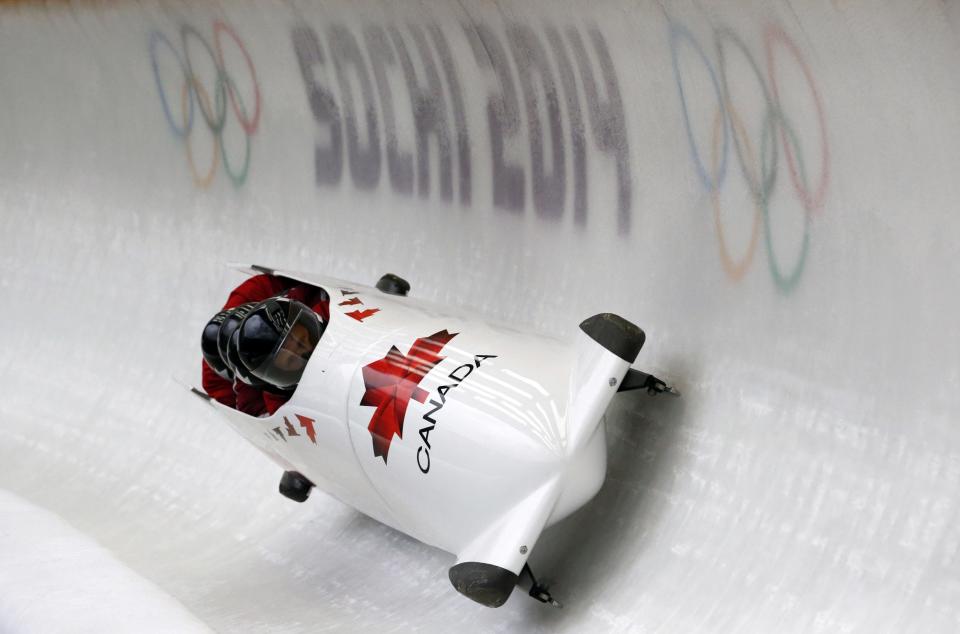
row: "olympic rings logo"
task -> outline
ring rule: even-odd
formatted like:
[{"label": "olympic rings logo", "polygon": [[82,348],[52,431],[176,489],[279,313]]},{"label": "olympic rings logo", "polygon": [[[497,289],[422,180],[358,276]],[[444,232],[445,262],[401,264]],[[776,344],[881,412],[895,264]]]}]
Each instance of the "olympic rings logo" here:
[{"label": "olympic rings logo", "polygon": [[[769,24],[764,31],[766,74],[741,38],[729,28],[715,28],[713,32],[717,63],[716,68],[704,49],[689,30],[672,23],[670,33],[672,59],[691,156],[702,184],[711,196],[722,264],[731,279],[740,280],[752,263],[762,226],[771,275],[779,288],[785,292],[791,291],[800,279],[807,258],[811,216],[823,207],[830,175],[830,157],[823,104],[812,74],[798,47],[781,27]],[[776,54],[781,49],[790,55],[801,71],[815,106],[819,133],[819,169],[812,181],[798,135],[781,102],[776,72]],[[771,230],[770,200],[776,185],[782,147],[794,193],[804,209],[804,230],[799,254],[792,267],[781,267],[774,252]],[[718,105],[713,121],[709,169],[694,137],[687,100],[681,79],[678,50],[682,43],[691,47],[708,72]],[[726,177],[731,138],[735,156],[755,207],[750,239],[745,253],[738,260],[730,253],[720,217],[719,190]],[[731,98],[727,77],[727,52],[735,48],[745,57],[762,92],[765,102],[759,156],[747,135],[745,126]]]},{"label": "olympic rings logo", "polygon": [[[225,172],[237,187],[246,181],[250,163],[251,137],[258,129],[262,106],[260,89],[254,66],[245,46],[234,30],[224,22],[217,20],[213,22],[213,40],[212,44],[193,26],[184,23],[180,29],[181,54],[166,35],[154,29],[149,36],[149,49],[154,75],[164,114],[174,134],[185,141],[187,159],[195,184],[200,187],[207,187],[212,182],[221,161]],[[242,98],[240,87],[226,68],[223,44],[224,36],[233,41],[244,58],[253,92],[252,112]],[[192,141],[197,109],[213,138],[212,158],[205,172],[199,172],[195,163]],[[175,103],[164,88],[159,62],[163,50],[172,55],[183,77],[179,98],[179,116],[175,116],[171,103]],[[244,157],[241,165],[231,162],[224,143],[224,132],[227,122],[229,111],[233,112],[244,134]],[[195,61],[191,56],[190,41],[200,45],[212,62],[215,74],[212,90],[208,90],[195,73]]]}]

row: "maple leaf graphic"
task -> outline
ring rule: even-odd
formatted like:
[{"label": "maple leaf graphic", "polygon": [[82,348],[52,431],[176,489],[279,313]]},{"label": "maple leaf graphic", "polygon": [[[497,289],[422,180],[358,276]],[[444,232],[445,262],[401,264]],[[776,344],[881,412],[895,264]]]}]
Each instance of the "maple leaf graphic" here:
[{"label": "maple leaf graphic", "polygon": [[374,455],[382,457],[386,465],[390,445],[394,435],[402,437],[403,425],[407,407],[411,398],[423,404],[429,393],[418,386],[421,381],[444,357],[438,356],[443,348],[457,333],[450,333],[445,329],[425,338],[420,338],[415,341],[405,357],[396,346],[391,346],[386,356],[363,367],[362,374],[365,385],[365,392],[359,405],[376,407],[368,427],[372,437]]},{"label": "maple leaf graphic", "polygon": [[352,318],[360,322],[362,322],[367,318],[379,312],[380,308],[374,308],[370,309],[356,310],[346,313],[347,316]]}]

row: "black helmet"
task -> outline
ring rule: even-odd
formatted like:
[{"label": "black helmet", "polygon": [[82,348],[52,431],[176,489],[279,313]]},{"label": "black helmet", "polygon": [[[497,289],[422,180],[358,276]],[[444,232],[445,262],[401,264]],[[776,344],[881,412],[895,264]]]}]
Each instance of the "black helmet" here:
[{"label": "black helmet", "polygon": [[235,327],[230,336],[227,346],[227,354],[226,359],[227,363],[234,371],[237,378],[248,385],[261,390],[269,389],[267,391],[276,392],[270,385],[253,376],[248,368],[242,361],[239,355],[238,348],[238,344],[239,328]]},{"label": "black helmet", "polygon": [[218,375],[227,380],[233,380],[233,373],[224,361],[220,354],[218,346],[218,339],[220,328],[231,311],[223,310],[216,314],[205,326],[203,330],[201,344],[203,358],[209,367],[215,371]]},{"label": "black helmet", "polygon": [[245,316],[251,312],[256,305],[253,301],[226,310],[226,314],[218,332],[217,345],[219,354],[228,369],[235,374],[237,374],[237,369],[231,360],[228,353],[228,346],[231,335],[235,332]]},{"label": "black helmet", "polygon": [[255,377],[282,389],[290,389],[296,386],[312,353],[319,341],[325,327],[316,313],[303,303],[283,297],[275,297],[261,303],[245,317],[238,330],[238,344],[239,358]]}]

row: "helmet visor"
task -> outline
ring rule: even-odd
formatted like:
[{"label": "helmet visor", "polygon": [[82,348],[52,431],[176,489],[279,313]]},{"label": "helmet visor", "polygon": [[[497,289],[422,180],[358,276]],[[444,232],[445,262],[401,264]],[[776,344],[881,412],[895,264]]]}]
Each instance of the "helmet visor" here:
[{"label": "helmet visor", "polygon": [[299,312],[291,320],[288,316],[288,323],[291,323],[288,332],[271,354],[253,371],[254,375],[278,387],[287,388],[295,386],[299,381],[310,357],[319,342],[322,331],[322,324],[314,311],[293,303],[290,308]]}]

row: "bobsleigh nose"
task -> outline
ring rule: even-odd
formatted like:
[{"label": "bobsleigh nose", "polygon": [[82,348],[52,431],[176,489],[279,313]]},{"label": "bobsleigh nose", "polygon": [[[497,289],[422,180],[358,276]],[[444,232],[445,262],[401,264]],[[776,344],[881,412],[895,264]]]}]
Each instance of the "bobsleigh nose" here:
[{"label": "bobsleigh nose", "polygon": [[600,313],[585,320],[579,325],[580,329],[601,346],[621,359],[631,364],[635,361],[645,342],[645,334],[642,329],[618,315],[610,313]]},{"label": "bobsleigh nose", "polygon": [[509,570],[496,565],[478,562],[463,562],[452,567],[449,571],[449,578],[455,589],[462,594],[476,602],[488,607],[499,607],[504,604],[511,594],[519,579],[518,575]]}]

